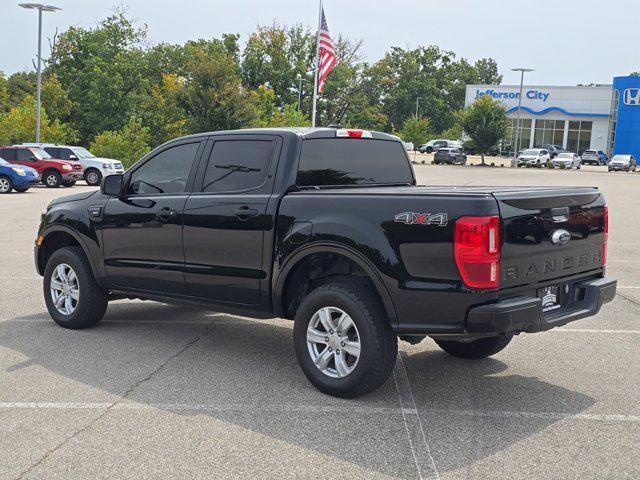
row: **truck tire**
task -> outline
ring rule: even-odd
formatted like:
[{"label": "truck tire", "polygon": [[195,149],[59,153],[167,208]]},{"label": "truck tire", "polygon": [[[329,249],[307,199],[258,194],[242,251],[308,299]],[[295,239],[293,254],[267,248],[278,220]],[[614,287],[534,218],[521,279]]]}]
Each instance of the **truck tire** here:
[{"label": "truck tire", "polygon": [[456,357],[468,359],[479,359],[491,356],[501,351],[509,344],[514,335],[502,335],[493,337],[483,338],[469,342],[465,342],[452,340],[446,340],[434,339],[437,345],[448,354]]},{"label": "truck tire", "polygon": [[62,177],[58,171],[51,170],[44,173],[42,180],[46,187],[51,188],[58,188],[62,183]]},{"label": "truck tire", "polygon": [[97,169],[93,168],[90,168],[85,171],[84,175],[84,179],[88,186],[99,186],[101,182],[102,178],[101,172]]},{"label": "truck tire", "polygon": [[54,252],[47,262],[45,269],[43,287],[46,306],[52,319],[60,326],[70,329],[81,329],[95,326],[101,321],[106,311],[108,300],[107,292],[97,284],[84,251],[79,247],[64,247]]},{"label": "truck tire", "polygon": [[337,277],[313,290],[304,298],[296,314],[293,334],[294,346],[298,362],[305,375],[314,386],[324,393],[338,397],[351,398],[371,392],[384,384],[394,368],[397,354],[398,342],[382,305],[376,295],[363,284],[345,277]]}]

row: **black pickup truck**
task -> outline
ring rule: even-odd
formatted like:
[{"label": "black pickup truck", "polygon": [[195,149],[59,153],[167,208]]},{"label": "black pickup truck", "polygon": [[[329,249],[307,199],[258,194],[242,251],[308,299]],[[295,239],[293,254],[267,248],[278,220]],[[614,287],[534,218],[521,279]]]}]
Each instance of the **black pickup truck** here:
[{"label": "black pickup truck", "polygon": [[44,296],[51,318],[65,328],[87,328],[99,323],[111,298],[138,298],[209,306],[213,310],[260,318],[280,317],[294,320],[293,343],[298,361],[308,379],[323,392],[350,398],[376,389],[387,380],[396,362],[398,337],[414,344],[429,335],[447,353],[472,360],[500,352],[517,334],[541,332],[595,314],[616,295],[616,281],[605,276],[608,218],[604,197],[596,188],[522,187],[418,187],[409,159],[398,137],[360,130],[308,129],[260,129],[200,134],[171,141],[144,157],[123,175],[105,177],[100,190],[56,199],[44,211],[35,246],[36,269],[44,278]]}]

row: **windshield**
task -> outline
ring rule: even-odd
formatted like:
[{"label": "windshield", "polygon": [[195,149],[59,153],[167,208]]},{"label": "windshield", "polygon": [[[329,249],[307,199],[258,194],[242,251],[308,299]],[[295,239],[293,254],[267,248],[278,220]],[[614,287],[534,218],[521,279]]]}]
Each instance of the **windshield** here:
[{"label": "windshield", "polygon": [[539,155],[540,151],[541,150],[535,149],[528,149],[523,151],[522,155]]},{"label": "windshield", "polygon": [[71,149],[75,155],[79,158],[95,158],[95,155],[94,155],[83,147],[72,147]]},{"label": "windshield", "polygon": [[557,158],[567,159],[571,159],[573,158],[573,154],[571,153],[562,153],[558,154]]},{"label": "windshield", "polygon": [[613,161],[620,161],[625,162],[630,160],[630,155],[615,155],[612,160]]},{"label": "windshield", "polygon": [[412,170],[402,143],[388,140],[328,138],[329,139],[310,139],[303,142],[299,163],[296,185],[301,186],[369,185],[384,184],[414,184],[414,179]]},{"label": "windshield", "polygon": [[586,150],[583,154],[584,155],[597,155],[597,152],[595,151],[590,150]]},{"label": "windshield", "polygon": [[31,153],[37,158],[41,160],[44,159],[50,159],[52,158],[47,152],[40,148],[30,148]]}]

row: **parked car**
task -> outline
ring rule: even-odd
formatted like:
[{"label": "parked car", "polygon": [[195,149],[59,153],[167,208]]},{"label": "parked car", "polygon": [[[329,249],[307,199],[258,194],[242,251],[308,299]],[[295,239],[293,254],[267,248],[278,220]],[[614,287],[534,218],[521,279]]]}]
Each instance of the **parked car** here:
[{"label": "parked car", "polygon": [[582,164],[581,158],[577,153],[565,152],[561,152],[552,161],[553,167],[559,167],[564,166],[564,168],[569,169],[575,168],[580,169]]},{"label": "parked car", "polygon": [[413,151],[415,147],[413,142],[403,142],[403,145],[406,151]]},{"label": "parked car", "polygon": [[530,165],[545,165],[551,159],[550,154],[548,150],[544,149],[525,149],[517,158],[517,165],[518,167],[529,164]]},{"label": "parked car", "polygon": [[461,149],[457,148],[441,148],[436,151],[434,158],[434,164],[440,164],[444,163],[453,164],[459,163],[460,164],[465,165],[467,161],[467,156]]},{"label": "parked car", "polygon": [[420,152],[425,153],[432,153],[436,151],[441,148],[457,148],[462,149],[462,143],[458,141],[452,140],[445,140],[439,139],[437,140],[432,140],[422,145],[419,149]]},{"label": "parked car", "polygon": [[0,194],[10,193],[13,190],[20,193],[26,192],[31,187],[39,183],[40,182],[40,178],[36,170],[27,166],[20,166],[11,164],[2,158],[0,158]]},{"label": "parked car", "polygon": [[[397,137],[377,132],[323,128],[273,129],[205,133],[176,139],[152,151],[124,174],[105,177],[98,192],[55,198],[42,214],[34,254],[48,312],[59,326],[76,329],[98,325],[112,296],[153,299],[165,302],[208,304],[213,310],[260,318],[279,317],[294,320],[293,344],[299,365],[310,382],[323,392],[342,397],[360,396],[381,386],[393,371],[398,351],[398,337],[415,344],[430,335],[447,354],[468,359],[486,358],[504,349],[517,334],[540,332],[595,314],[616,295],[616,280],[605,277],[608,212],[603,196],[595,187],[418,187],[406,150]],[[589,216],[595,228],[586,238],[574,234],[578,212]],[[546,363],[564,360],[546,357]]]},{"label": "parked car", "polygon": [[41,177],[41,182],[50,188],[56,188],[60,186],[70,187],[83,178],[82,166],[79,162],[61,160],[52,158],[48,153],[40,148],[34,147],[17,147],[4,147],[0,148],[0,156],[8,162],[12,164],[29,166],[35,169]]},{"label": "parked car", "polygon": [[613,156],[608,165],[608,171],[624,171],[628,172],[633,171],[635,172],[637,167],[637,161],[633,155],[623,154],[618,154]]},{"label": "parked car", "polygon": [[554,159],[555,158],[561,153],[563,153],[567,151],[560,146],[559,146],[551,144],[546,144],[542,146],[542,148],[548,150],[550,155],[550,159]]},{"label": "parked car", "polygon": [[605,152],[597,150],[585,150],[581,156],[582,162],[583,164],[598,165],[604,165],[608,163],[608,158]]},{"label": "parked car", "polygon": [[86,183],[91,186],[96,186],[100,185],[102,178],[109,175],[120,173],[124,173],[124,168],[122,162],[114,159],[97,157],[83,147],[60,145],[44,145],[43,149],[49,153],[52,157],[67,160],[79,161],[83,168],[83,176]]}]

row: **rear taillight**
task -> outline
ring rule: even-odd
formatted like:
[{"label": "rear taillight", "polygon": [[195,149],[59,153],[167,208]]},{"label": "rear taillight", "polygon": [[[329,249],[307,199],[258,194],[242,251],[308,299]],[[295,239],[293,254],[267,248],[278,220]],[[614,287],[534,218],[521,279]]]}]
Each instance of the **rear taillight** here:
[{"label": "rear taillight", "polygon": [[604,209],[603,225],[604,233],[602,249],[602,263],[605,267],[607,260],[607,245],[609,233],[609,215],[608,206],[605,204]]},{"label": "rear taillight", "polygon": [[460,274],[465,285],[474,289],[497,289],[499,285],[500,235],[500,220],[498,216],[488,216],[484,217],[462,217],[455,222],[454,257]]}]

